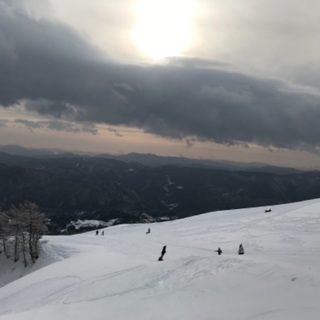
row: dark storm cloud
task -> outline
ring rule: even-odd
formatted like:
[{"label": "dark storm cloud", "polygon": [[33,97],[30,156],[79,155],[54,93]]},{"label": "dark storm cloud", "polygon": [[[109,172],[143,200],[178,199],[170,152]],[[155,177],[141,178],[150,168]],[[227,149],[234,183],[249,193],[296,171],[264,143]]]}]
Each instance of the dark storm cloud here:
[{"label": "dark storm cloud", "polygon": [[33,129],[47,128],[51,130],[60,131],[71,132],[75,133],[84,132],[95,134],[97,133],[97,131],[94,126],[95,125],[90,124],[78,123],[74,123],[63,121],[56,120],[42,121],[33,121],[21,119],[14,120],[16,124],[22,124],[33,132]]},{"label": "dark storm cloud", "polygon": [[320,98],[316,95],[288,88],[281,82],[268,79],[261,79],[239,73],[223,70],[219,63],[197,59],[185,60],[178,59],[164,66],[138,66],[122,65],[102,60],[101,53],[94,49],[79,35],[65,25],[45,20],[35,20],[20,12],[3,8],[0,13],[0,104],[6,107],[18,102],[29,110],[60,119],[82,123],[105,123],[111,125],[121,125],[134,126],[158,135],[190,141],[201,140],[208,140],[229,145],[240,143],[244,144],[252,142],[268,147],[273,146],[295,149],[319,146],[320,128],[317,121],[320,117]]},{"label": "dark storm cloud", "polygon": [[44,127],[42,126],[44,125],[39,122],[35,121],[24,120],[22,119],[18,119],[16,120],[15,121],[16,124],[21,124],[25,126],[32,131],[32,129],[36,129]]},{"label": "dark storm cloud", "polygon": [[108,128],[107,130],[111,133],[115,135],[115,136],[122,137],[124,136],[116,129],[114,128]]}]

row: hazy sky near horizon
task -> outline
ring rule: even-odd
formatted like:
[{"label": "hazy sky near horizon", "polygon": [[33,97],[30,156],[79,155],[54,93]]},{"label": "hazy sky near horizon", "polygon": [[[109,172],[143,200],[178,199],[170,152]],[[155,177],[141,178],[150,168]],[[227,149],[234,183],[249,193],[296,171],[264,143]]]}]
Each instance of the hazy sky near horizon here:
[{"label": "hazy sky near horizon", "polygon": [[265,0],[76,0],[0,0],[0,145],[17,144],[28,147],[53,148],[111,153],[148,152],[163,155],[180,155],[197,158],[225,159],[236,161],[256,161],[285,166],[310,167],[318,166],[320,141],[320,42],[319,1]]}]

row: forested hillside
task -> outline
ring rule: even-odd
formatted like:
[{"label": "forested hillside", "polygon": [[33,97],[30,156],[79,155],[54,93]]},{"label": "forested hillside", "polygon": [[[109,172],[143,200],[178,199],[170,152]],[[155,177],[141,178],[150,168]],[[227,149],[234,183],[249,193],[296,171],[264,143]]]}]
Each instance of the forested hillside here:
[{"label": "forested hillside", "polygon": [[139,221],[140,214],[145,213],[157,219],[165,217],[171,219],[189,216],[211,211],[258,206],[264,206],[310,199],[320,197],[320,172],[274,173],[251,171],[236,171],[207,168],[175,166],[171,165],[154,167],[99,157],[64,156],[44,158],[37,158],[14,156],[1,157],[0,168],[0,208],[6,210],[13,204],[18,204],[27,200],[36,203],[52,220],[51,229],[60,230],[72,219],[83,218],[98,219],[106,221],[117,218],[122,222],[134,222]]}]

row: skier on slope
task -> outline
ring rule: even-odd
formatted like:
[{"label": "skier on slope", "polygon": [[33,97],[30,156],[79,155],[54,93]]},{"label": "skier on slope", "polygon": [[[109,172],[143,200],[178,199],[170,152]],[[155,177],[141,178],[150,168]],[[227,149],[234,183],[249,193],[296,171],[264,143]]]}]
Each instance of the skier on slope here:
[{"label": "skier on slope", "polygon": [[239,255],[243,255],[244,253],[244,249],[242,244],[239,245],[238,253]]},{"label": "skier on slope", "polygon": [[162,253],[161,251],[161,255],[158,260],[159,261],[163,261],[163,258],[166,252],[166,246],[163,246]]}]

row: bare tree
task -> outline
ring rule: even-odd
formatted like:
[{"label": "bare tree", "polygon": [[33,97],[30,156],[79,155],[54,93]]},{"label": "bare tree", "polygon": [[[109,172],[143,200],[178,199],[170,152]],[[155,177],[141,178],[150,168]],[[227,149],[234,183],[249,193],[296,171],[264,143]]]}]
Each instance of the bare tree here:
[{"label": "bare tree", "polygon": [[10,209],[10,214],[11,218],[10,223],[10,227],[12,228],[12,232],[14,239],[13,246],[13,250],[14,262],[18,261],[20,257],[21,249],[23,229],[23,218],[20,211],[18,207],[12,205]]},{"label": "bare tree", "polygon": [[44,233],[48,230],[46,224],[47,221],[44,214],[40,212],[40,210],[36,204],[29,201],[25,201],[25,202],[16,206],[11,206],[10,211],[11,216],[12,220],[11,224],[14,230],[14,261],[18,260],[21,253],[22,253],[25,266],[28,264],[26,256],[28,252],[32,262],[35,262],[39,255],[39,241]]},{"label": "bare tree", "polygon": [[3,250],[3,252],[8,259],[10,256],[10,254],[8,250],[8,245],[7,245],[10,234],[11,236],[9,225],[9,218],[5,213],[0,211],[0,242],[2,246],[2,250],[0,250],[0,254]]}]

